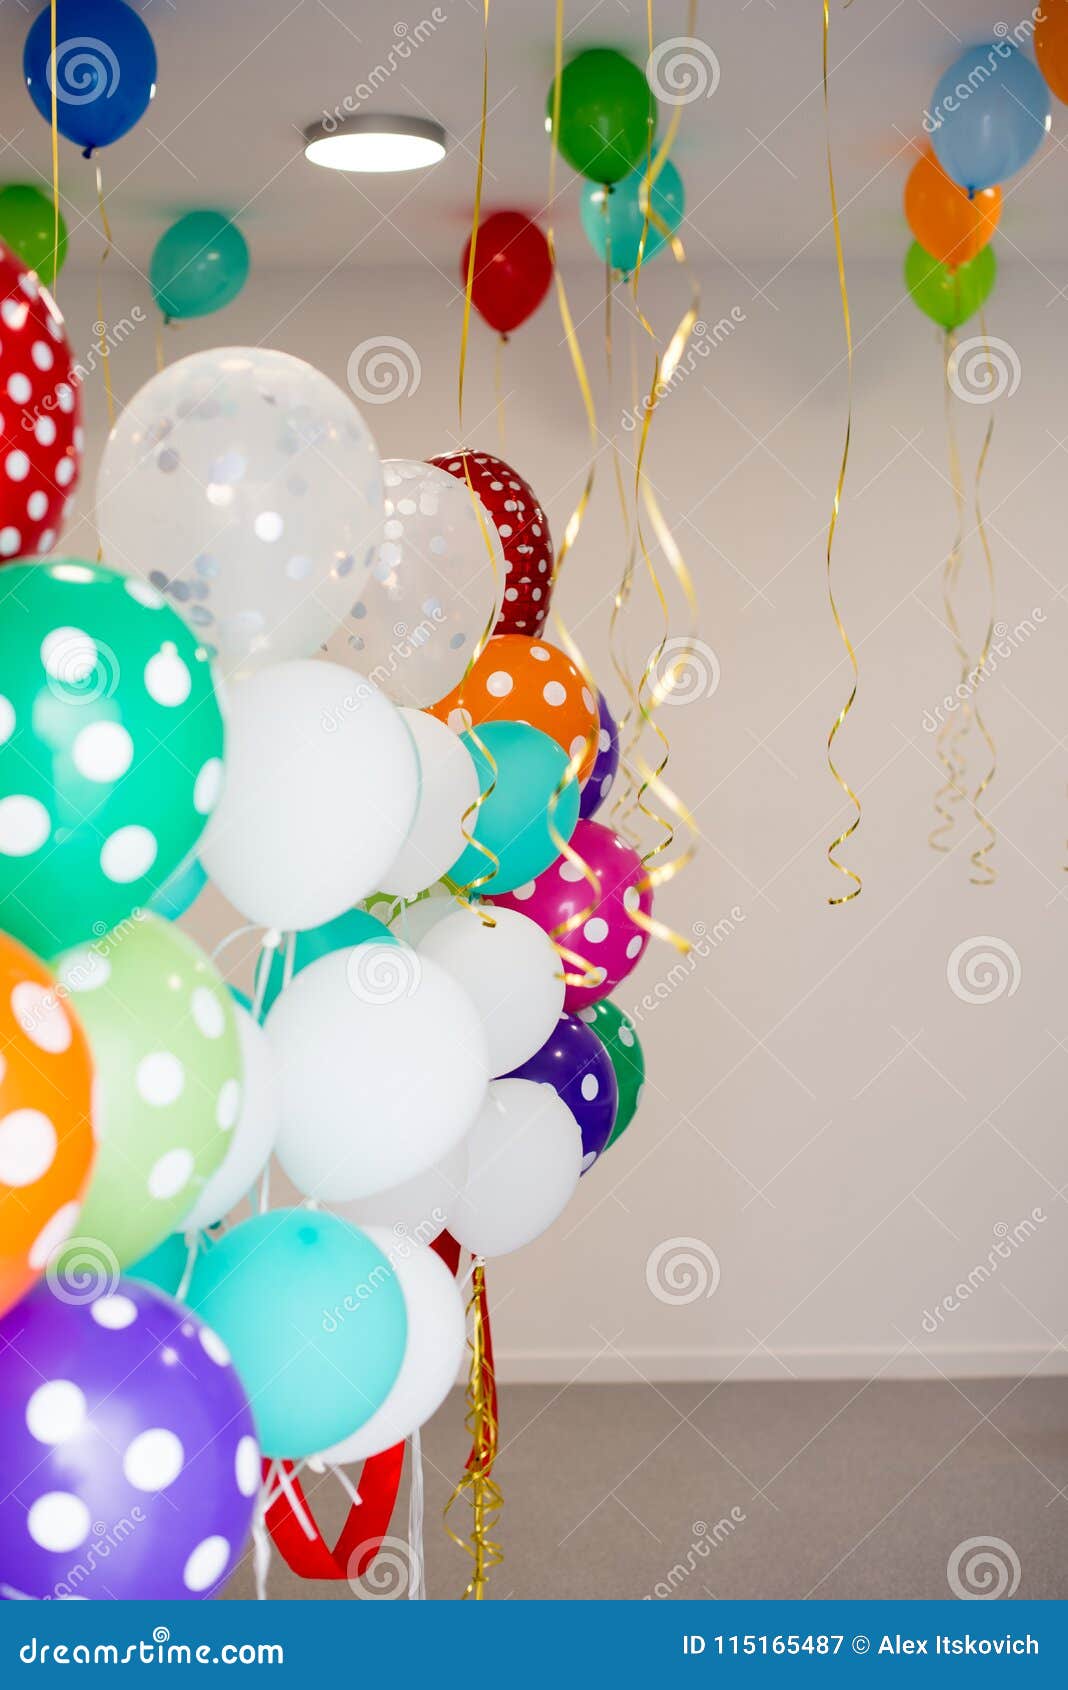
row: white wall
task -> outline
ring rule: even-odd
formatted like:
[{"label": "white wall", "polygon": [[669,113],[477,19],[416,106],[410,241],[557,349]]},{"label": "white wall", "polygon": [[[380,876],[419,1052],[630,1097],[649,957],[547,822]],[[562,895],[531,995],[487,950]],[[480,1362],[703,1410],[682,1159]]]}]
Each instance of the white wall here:
[{"label": "white wall", "polygon": [[[650,447],[650,468],[700,589],[703,634],[722,671],[715,695],[662,712],[672,738],[672,777],[700,820],[699,858],[663,899],[663,914],[700,940],[689,965],[657,946],[619,999],[639,1012],[651,1083],[629,1136],[584,1181],[573,1207],[549,1237],[490,1270],[502,1367],[512,1377],[659,1378],[1063,1368],[1068,1248],[1066,1223],[1068,1030],[1061,984],[1068,860],[1064,696],[1064,299],[1023,264],[1005,269],[990,329],[1010,338],[1022,364],[1020,390],[1000,408],[984,492],[1003,620],[1033,627],[983,690],[999,763],[988,806],[999,830],[996,886],[969,886],[967,850],[939,857],[927,845],[937,771],[925,718],[957,678],[941,616],[938,577],[953,525],[941,412],[940,341],[887,269],[852,275],[858,354],[854,448],[836,552],[836,586],[861,665],[859,704],[838,741],[840,766],[863,795],[863,827],[841,855],[864,876],[864,895],[846,908],[826,907],[844,883],[825,864],[823,848],[849,815],[825,766],[824,741],[850,681],[826,601],[823,544],[846,410],[834,273],[795,266],[762,297],[734,270],[705,273],[703,318],[745,317],[666,399]],[[343,383],[350,349],[372,335],[406,338],[422,365],[416,395],[366,410],[385,454],[422,456],[457,440],[455,385],[459,310],[450,281],[431,272],[257,273],[245,298],[215,323],[168,336],[168,357],[215,340],[264,340],[308,358]],[[560,534],[588,460],[580,406],[551,304],[508,348],[508,456],[534,482]],[[564,578],[559,598],[596,671],[608,685],[607,604],[624,557],[609,460],[603,455],[593,508]],[[1019,989],[982,1004],[963,1002],[947,984],[947,960],[958,943],[983,934],[1019,959]],[[647,1259],[664,1241],[689,1239],[714,1252],[722,1274],[714,1296],[663,1301],[647,1285]],[[467,404],[468,438],[493,449],[491,339],[475,329]],[[116,389],[128,395],[153,369],[152,328],[146,323],[113,356]],[[590,364],[601,365],[598,277],[587,270],[572,285]],[[1002,1241],[1003,1258],[931,1335],[923,1318]],[[660,265],[642,295],[662,331],[680,314],[685,288]],[[61,277],[60,294],[80,345],[95,313],[89,276]],[[976,638],[985,615],[983,565],[973,535],[962,585]],[[106,278],[110,319],[148,302],[118,267]],[[987,408],[961,406],[970,476]],[[90,461],[99,453],[102,398],[98,373],[89,380]],[[195,912],[201,938],[218,938],[229,917],[210,901]],[[634,656],[645,657],[655,621],[639,607]],[[1043,1216],[1017,1248],[1010,1235],[1035,1210]]]}]

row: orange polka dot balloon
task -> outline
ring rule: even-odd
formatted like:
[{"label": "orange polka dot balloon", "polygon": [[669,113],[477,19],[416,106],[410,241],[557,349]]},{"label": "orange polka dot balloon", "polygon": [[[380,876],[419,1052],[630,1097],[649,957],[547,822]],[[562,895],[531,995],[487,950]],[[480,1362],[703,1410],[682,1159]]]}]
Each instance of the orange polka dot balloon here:
[{"label": "orange polka dot balloon", "polygon": [[557,742],[571,757],[587,747],[578,778],[585,781],[596,758],[599,722],[596,700],[579,671],[563,651],[548,643],[516,633],[492,636],[465,681],[429,709],[458,733],[490,721],[525,722]]},{"label": "orange polka dot balloon", "polygon": [[53,1252],[74,1230],[94,1157],[91,1111],[92,1062],[84,1031],[51,974],[35,956],[6,934],[0,933],[0,1315],[17,1302],[44,1271]]}]

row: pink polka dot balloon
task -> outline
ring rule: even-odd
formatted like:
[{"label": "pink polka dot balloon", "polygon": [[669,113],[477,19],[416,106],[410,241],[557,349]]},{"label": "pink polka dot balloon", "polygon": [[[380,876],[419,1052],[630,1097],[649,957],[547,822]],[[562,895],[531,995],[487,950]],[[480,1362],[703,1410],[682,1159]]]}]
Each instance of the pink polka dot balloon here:
[{"label": "pink polka dot balloon", "polygon": [[[651,890],[638,890],[647,873],[637,853],[607,826],[591,820],[580,820],[571,839],[572,848],[596,872],[601,884],[601,898],[582,924],[559,941],[596,971],[596,984],[566,986],[565,1010],[572,1014],[608,996],[632,972],[646,947],[649,935],[632,918],[637,911],[649,917],[653,908]],[[583,872],[561,856],[537,878],[509,893],[487,900],[522,912],[548,933],[590,906],[593,891]],[[573,964],[568,971],[578,972]]]},{"label": "pink polka dot balloon", "polygon": [[62,317],[47,291],[10,251],[0,243],[0,564],[12,558],[48,553],[55,544],[64,515],[78,480],[82,447],[78,387]]}]

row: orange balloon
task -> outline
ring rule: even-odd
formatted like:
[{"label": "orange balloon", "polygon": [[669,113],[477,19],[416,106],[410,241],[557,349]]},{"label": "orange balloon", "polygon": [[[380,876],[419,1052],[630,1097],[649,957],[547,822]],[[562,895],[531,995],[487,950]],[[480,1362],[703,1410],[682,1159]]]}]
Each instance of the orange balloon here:
[{"label": "orange balloon", "polygon": [[1068,103],[1068,0],[1043,0],[1037,14],[1034,35],[1034,47],[1039,68],[1053,94],[1064,103]]},{"label": "orange balloon", "polygon": [[52,1252],[74,1229],[93,1161],[95,1145],[91,1119],[92,1062],[86,1037],[61,988],[39,959],[6,934],[0,933],[0,1315],[18,1301],[45,1269]]},{"label": "orange balloon", "polygon": [[1000,219],[1002,203],[1001,189],[996,186],[980,190],[972,197],[946,174],[932,151],[928,149],[915,163],[906,183],[904,198],[905,214],[913,234],[923,249],[933,258],[952,267],[973,259],[990,241]]},{"label": "orange balloon", "polygon": [[596,757],[599,723],[597,703],[580,672],[563,651],[548,643],[519,633],[493,636],[464,681],[428,710],[458,732],[491,721],[525,722],[555,740],[571,756],[587,745],[578,779],[587,779]]}]

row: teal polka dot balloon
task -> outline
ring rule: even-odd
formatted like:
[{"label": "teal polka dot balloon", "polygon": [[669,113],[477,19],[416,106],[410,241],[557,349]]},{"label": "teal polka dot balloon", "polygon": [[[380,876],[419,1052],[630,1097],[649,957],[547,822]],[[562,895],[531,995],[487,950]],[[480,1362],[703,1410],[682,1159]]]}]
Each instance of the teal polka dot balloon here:
[{"label": "teal polka dot balloon", "polygon": [[0,573],[0,927],[43,956],[105,932],[150,900],[192,850],[221,791],[224,728],[207,653],[178,614],[147,583],[77,559],[51,559],[6,566]]}]

